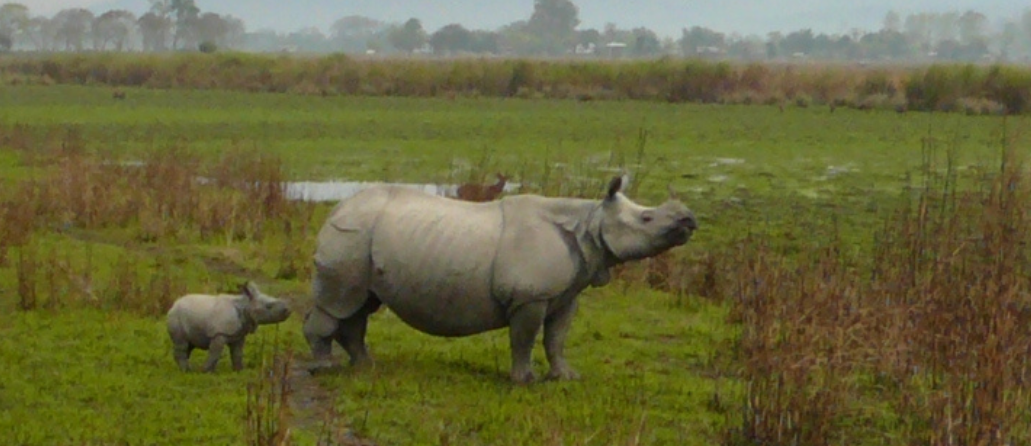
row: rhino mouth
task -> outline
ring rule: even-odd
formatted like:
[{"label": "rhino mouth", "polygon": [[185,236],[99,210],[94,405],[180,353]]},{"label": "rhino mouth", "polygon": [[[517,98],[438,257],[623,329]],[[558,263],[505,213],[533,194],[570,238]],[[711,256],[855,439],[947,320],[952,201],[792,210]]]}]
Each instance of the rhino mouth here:
[{"label": "rhino mouth", "polygon": [[687,243],[691,237],[693,231],[683,226],[675,226],[666,231],[665,237],[672,245],[682,245]]}]

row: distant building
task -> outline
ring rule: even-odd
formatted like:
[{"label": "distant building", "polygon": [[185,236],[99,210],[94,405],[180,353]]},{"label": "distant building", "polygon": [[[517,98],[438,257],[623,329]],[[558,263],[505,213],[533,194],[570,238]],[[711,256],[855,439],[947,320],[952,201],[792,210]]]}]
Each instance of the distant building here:
[{"label": "distant building", "polygon": [[606,44],[607,54],[610,57],[621,57],[627,44],[622,42],[611,42]]},{"label": "distant building", "polygon": [[575,54],[581,55],[596,54],[596,45],[592,42],[585,44],[577,44],[574,50]]}]

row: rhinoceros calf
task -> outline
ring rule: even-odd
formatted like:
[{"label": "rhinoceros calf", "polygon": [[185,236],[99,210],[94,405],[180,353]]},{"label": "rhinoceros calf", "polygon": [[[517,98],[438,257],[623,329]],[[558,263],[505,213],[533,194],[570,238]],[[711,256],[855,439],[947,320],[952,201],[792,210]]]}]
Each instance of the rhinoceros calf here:
[{"label": "rhinoceros calf", "polygon": [[316,363],[313,372],[329,364],[333,340],[345,349],[353,366],[371,362],[365,341],[368,316],[384,304],[409,326],[425,333],[445,337],[464,336],[509,327],[511,362],[510,379],[519,384],[535,380],[530,361],[535,340],[543,325],[543,342],[550,368],[548,379],[575,379],[579,376],[564,358],[563,347],[577,304],[577,295],[588,286],[600,287],[610,282],[609,268],[624,262],[650,257],[687,243],[697,226],[694,214],[673,196],[659,207],[646,207],[635,203],[623,195],[624,177],[612,178],[605,197],[599,200],[548,197],[526,194],[510,196],[488,203],[464,202],[387,184],[368,188],[337,204],[318,233],[313,280],[314,308],[306,315],[303,330]]},{"label": "rhinoceros calf", "polygon": [[286,320],[292,313],[284,301],[262,293],[255,283],[249,281],[241,286],[240,295],[221,295],[188,294],[177,299],[167,313],[167,328],[174,347],[173,355],[181,370],[188,372],[190,355],[195,348],[208,351],[208,357],[203,368],[205,372],[213,372],[225,346],[229,346],[234,371],[243,369],[243,350],[246,337],[257,329],[258,325],[274,324]]}]

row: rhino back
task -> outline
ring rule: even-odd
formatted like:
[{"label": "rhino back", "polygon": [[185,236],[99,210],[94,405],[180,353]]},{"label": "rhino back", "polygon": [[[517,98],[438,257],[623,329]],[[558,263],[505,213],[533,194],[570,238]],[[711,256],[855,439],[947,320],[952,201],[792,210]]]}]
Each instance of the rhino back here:
[{"label": "rhino back", "polygon": [[414,327],[428,333],[444,336],[458,336],[472,334],[504,326],[504,312],[491,295],[492,267],[502,230],[502,216],[499,202],[475,203],[459,201],[417,192],[399,191],[383,209],[375,228],[371,248],[372,267],[372,290],[396,315]]}]

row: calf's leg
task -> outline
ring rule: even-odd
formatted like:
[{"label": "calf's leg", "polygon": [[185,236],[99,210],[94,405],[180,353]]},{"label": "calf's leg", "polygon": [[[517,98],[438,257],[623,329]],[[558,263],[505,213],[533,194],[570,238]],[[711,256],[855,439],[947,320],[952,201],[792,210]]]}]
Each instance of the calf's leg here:
[{"label": "calf's leg", "polygon": [[244,368],[243,355],[243,351],[244,347],[245,339],[239,339],[241,340],[228,344],[230,351],[233,369],[235,371],[239,371]]},{"label": "calf's leg", "polygon": [[226,344],[226,340],[224,336],[216,336],[210,343],[208,352],[208,356],[203,369],[205,372],[212,373],[214,372],[220,357]]}]

